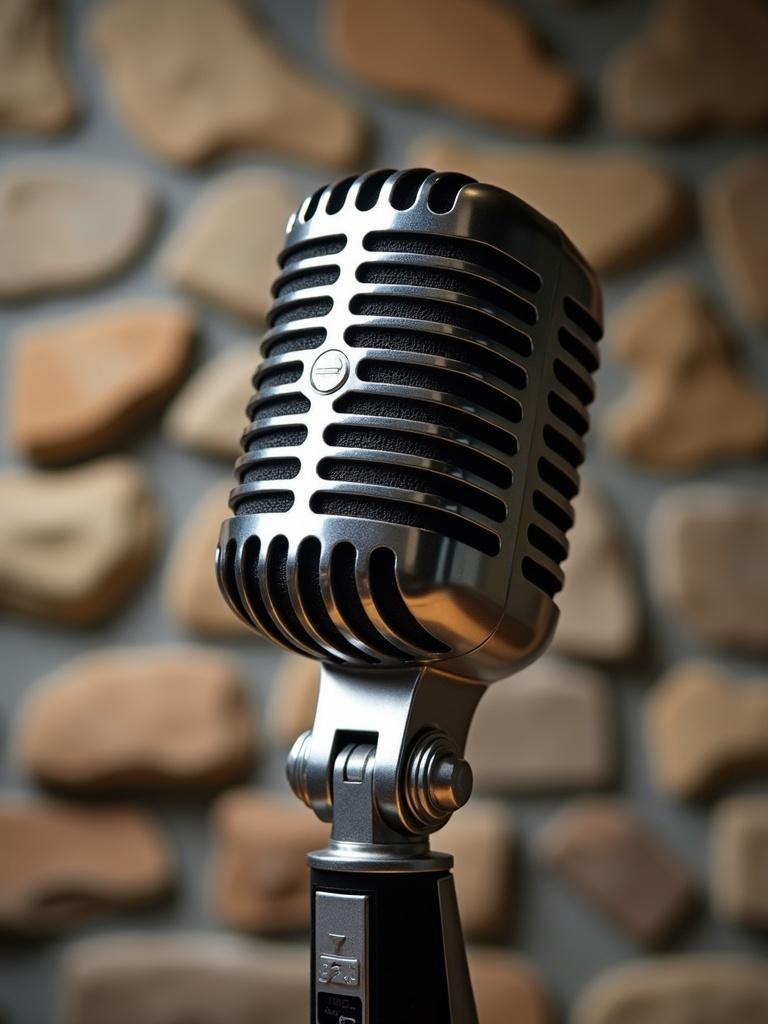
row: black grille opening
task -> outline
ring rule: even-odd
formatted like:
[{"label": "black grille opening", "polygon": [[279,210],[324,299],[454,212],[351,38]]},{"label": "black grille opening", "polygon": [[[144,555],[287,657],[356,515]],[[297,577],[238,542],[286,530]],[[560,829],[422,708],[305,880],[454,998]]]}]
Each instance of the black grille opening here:
[{"label": "black grille opening", "polygon": [[330,616],[324,600],[320,583],[320,559],[322,547],[318,537],[307,537],[300,543],[297,553],[296,581],[302,606],[314,629],[332,649],[336,649],[348,659],[369,664],[375,663],[375,659],[356,648],[340,633]]},{"label": "black grille opening", "polygon": [[548,395],[548,407],[553,414],[578,435],[582,437],[586,434],[589,426],[588,421],[583,414],[566,401],[557,392],[550,392]]},{"label": "black grille opening", "polygon": [[529,356],[533,350],[530,336],[485,312],[458,305],[456,302],[405,298],[401,296],[375,295],[355,295],[350,302],[350,310],[353,314],[374,317],[387,317],[450,324],[494,342],[504,344],[519,355]]},{"label": "black grille opening", "polygon": [[408,659],[406,654],[392,644],[379,633],[366,612],[359,594],[355,569],[357,554],[356,548],[349,542],[344,541],[336,545],[331,556],[331,588],[338,609],[352,633],[370,648],[388,657],[402,661]]},{"label": "black grille opening", "polygon": [[317,210],[320,200],[325,190],[326,186],[322,186],[315,191],[311,196],[304,209],[302,216],[302,220],[305,222],[309,221],[314,215]]},{"label": "black grille opening", "polygon": [[364,178],[355,198],[355,205],[360,211],[365,211],[373,208],[378,200],[383,186],[389,177],[394,173],[394,169],[384,169],[373,172]]},{"label": "black grille opening", "polygon": [[558,338],[560,343],[564,350],[570,354],[588,373],[593,374],[599,367],[599,362],[593,352],[569,331],[564,327],[560,327],[558,334]]},{"label": "black grille opening", "polygon": [[486,409],[511,422],[518,423],[522,418],[522,407],[517,400],[475,378],[447,369],[426,367],[366,358],[357,365],[358,378],[367,382],[422,389],[454,396],[477,407],[481,412]]},{"label": "black grille opening", "polygon": [[338,266],[325,266],[304,269],[288,275],[284,275],[275,282],[272,288],[273,295],[278,298],[290,293],[297,292],[304,289],[332,285],[338,280],[340,271]]},{"label": "black grille opening", "polygon": [[344,249],[347,239],[344,234],[336,234],[315,239],[311,239],[297,243],[283,250],[278,259],[279,264],[281,268],[287,268],[301,260],[338,254]]},{"label": "black grille opening", "polygon": [[573,527],[573,516],[560,507],[541,491],[535,490],[533,494],[533,506],[535,511],[550,522],[564,534]]},{"label": "black grille opening", "polygon": [[418,332],[379,327],[353,326],[345,330],[345,339],[351,347],[377,348],[398,351],[406,351],[452,359],[495,376],[518,390],[523,390],[527,385],[527,373],[521,366],[477,343],[454,337],[423,331]]},{"label": "black grille opening", "polygon": [[250,403],[247,411],[249,416],[254,420],[270,418],[280,416],[297,416],[302,415],[310,409],[310,401],[298,393],[271,398],[258,399],[254,402]]},{"label": "black grille opening", "polygon": [[249,536],[244,542],[241,561],[241,580],[242,588],[247,599],[249,617],[256,621],[265,635],[282,644],[297,653],[302,652],[292,641],[276,624],[267,610],[262,597],[259,585],[260,570],[259,565],[259,558],[261,546],[258,536]]},{"label": "black grille opening", "polygon": [[557,467],[544,457],[540,457],[537,464],[539,476],[544,482],[548,484],[569,501],[573,499],[578,492],[578,487],[571,479]]},{"label": "black grille opening", "polygon": [[512,484],[512,472],[507,466],[490,458],[476,448],[469,445],[428,436],[409,431],[400,431],[383,428],[332,425],[325,429],[324,439],[328,445],[355,450],[377,450],[403,453],[446,463],[472,473],[503,489],[507,489]]},{"label": "black grille opening", "polygon": [[291,322],[325,316],[329,313],[333,305],[333,300],[327,296],[307,299],[298,299],[288,304],[275,307],[267,314],[267,321],[271,328],[278,327]]},{"label": "black grille opening", "polygon": [[566,316],[578,327],[593,341],[597,343],[601,340],[603,333],[602,327],[598,321],[591,315],[587,309],[570,296],[565,296],[563,300],[563,306]]},{"label": "black grille opening", "polygon": [[483,490],[455,477],[445,477],[433,471],[361,459],[343,459],[328,457],[321,460],[318,466],[318,475],[325,480],[395,488],[420,494],[434,495],[474,510],[497,522],[504,522],[507,511],[504,502]]},{"label": "black grille opening", "polygon": [[390,549],[381,547],[374,550],[369,560],[371,592],[380,616],[394,634],[400,637],[409,645],[437,654],[450,652],[450,648],[440,641],[424,628],[409,609],[398,585],[395,553]]},{"label": "black grille opening", "polygon": [[327,214],[335,214],[341,210],[346,200],[348,194],[352,186],[356,180],[356,176],[352,175],[334,184],[331,190],[326,207]]},{"label": "black grille opening", "polygon": [[442,174],[430,188],[427,203],[430,210],[434,213],[441,214],[449,212],[453,207],[460,191],[465,185],[475,183],[476,179],[463,174],[453,172]]},{"label": "black grille opening", "polygon": [[549,448],[561,457],[575,468],[577,468],[583,463],[583,456],[581,451],[559,431],[550,425],[545,425],[543,433],[544,442]]},{"label": "black grille opening", "polygon": [[594,392],[592,386],[586,382],[568,366],[559,359],[555,358],[553,366],[554,374],[558,381],[572,393],[584,406],[588,406],[594,399]]},{"label": "black grille opening", "polygon": [[396,210],[405,210],[411,208],[415,203],[420,187],[433,172],[428,169],[419,168],[409,170],[401,174],[394,184],[390,196],[390,203]]},{"label": "black grille opening", "polygon": [[529,542],[552,561],[558,564],[566,558],[567,554],[567,550],[562,544],[546,531],[535,524],[530,524],[527,533]]},{"label": "black grille opening", "polygon": [[533,559],[527,556],[523,558],[521,568],[524,577],[535,586],[546,594],[551,598],[562,589],[562,585],[559,579],[552,573]]},{"label": "black grille opening", "polygon": [[390,398],[357,392],[345,392],[334,403],[334,411],[363,416],[377,416],[428,423],[447,428],[460,437],[478,441],[506,454],[515,454],[519,448],[515,435],[494,426],[464,411],[445,407],[435,402],[395,397]]},{"label": "black grille opening", "polygon": [[247,431],[244,439],[246,453],[262,449],[297,446],[303,444],[306,439],[308,431],[305,426],[274,427],[265,428],[252,431]]},{"label": "black grille opening", "polygon": [[302,375],[303,367],[300,362],[293,362],[274,367],[267,366],[257,372],[254,383],[259,390],[296,383]]},{"label": "black grille opening", "polygon": [[291,330],[264,340],[262,347],[263,355],[266,357],[313,349],[319,347],[325,339],[327,333],[325,328],[317,328],[309,330]]},{"label": "black grille opening", "polygon": [[237,584],[235,561],[237,549],[237,542],[234,538],[230,538],[225,547],[218,552],[216,564],[219,586],[227,602],[236,614],[247,624],[252,625],[250,616],[241,599]]},{"label": "black grille opening", "polygon": [[458,515],[411,502],[388,499],[363,497],[358,495],[318,491],[313,494],[310,500],[310,509],[319,514],[365,519],[375,522],[386,522],[431,531],[463,543],[489,556],[498,555],[500,548],[500,541],[496,533]]},{"label": "black grille opening", "polygon": [[268,490],[254,494],[244,494],[231,499],[230,504],[237,515],[255,515],[277,513],[283,513],[289,511],[294,503],[294,496],[291,491],[281,490]]},{"label": "black grille opening", "polygon": [[254,463],[247,463],[240,471],[242,475],[240,480],[244,483],[271,480],[289,480],[295,478],[300,471],[301,463],[297,458],[266,458]]},{"label": "black grille opening", "polygon": [[541,278],[536,272],[513,257],[484,242],[453,236],[447,236],[414,232],[391,231],[387,232],[369,232],[364,239],[364,247],[369,251],[402,252],[453,259],[479,266],[530,292],[535,292],[541,289]]},{"label": "black grille opening", "polygon": [[322,656],[327,653],[310,635],[303,626],[293,606],[289,592],[287,559],[288,553],[288,541],[283,535],[273,538],[267,551],[266,570],[270,597],[273,605],[288,632],[297,642]]},{"label": "black grille opening", "polygon": [[461,294],[496,307],[504,313],[520,320],[527,325],[535,325],[538,317],[536,308],[527,301],[489,281],[461,271],[451,271],[438,268],[390,263],[364,263],[358,267],[356,278],[363,283],[410,286],[443,290]]}]

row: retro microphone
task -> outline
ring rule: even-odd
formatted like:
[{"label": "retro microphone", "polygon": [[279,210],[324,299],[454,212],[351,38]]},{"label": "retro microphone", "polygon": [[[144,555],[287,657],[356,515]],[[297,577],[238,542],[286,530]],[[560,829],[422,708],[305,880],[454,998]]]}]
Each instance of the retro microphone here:
[{"label": "retro microphone", "polygon": [[601,335],[601,299],[596,277],[560,229],[515,196],[462,174],[381,170],[327,186],[307,199],[289,221],[252,400],[230,504],[235,516],[223,524],[216,562],[221,590],[236,613],[276,644],[323,662],[314,728],[296,740],[287,770],[293,790],[333,829],[329,848],[312,855],[312,1024],[477,1024],[448,855],[430,852],[429,837],[469,798],[473,776],[463,756],[470,720],[487,685],[534,660],[552,635],[578,480]]}]

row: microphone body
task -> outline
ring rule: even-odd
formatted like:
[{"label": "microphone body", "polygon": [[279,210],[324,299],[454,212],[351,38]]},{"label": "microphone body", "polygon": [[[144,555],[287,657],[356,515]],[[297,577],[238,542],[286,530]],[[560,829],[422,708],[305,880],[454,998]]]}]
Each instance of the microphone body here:
[{"label": "microphone body", "polygon": [[511,194],[456,173],[377,171],[328,186],[307,199],[289,221],[249,414],[230,504],[235,515],[223,524],[216,564],[221,589],[236,613],[274,643],[324,662],[314,730],[299,738],[289,761],[289,778],[296,793],[334,828],[330,848],[313,855],[313,1023],[370,1024],[410,1020],[471,1024],[476,1020],[447,856],[429,853],[428,839],[469,796],[472,775],[462,756],[471,717],[485,686],[534,660],[551,638],[578,481],[601,333],[600,292],[593,273],[559,228]]}]

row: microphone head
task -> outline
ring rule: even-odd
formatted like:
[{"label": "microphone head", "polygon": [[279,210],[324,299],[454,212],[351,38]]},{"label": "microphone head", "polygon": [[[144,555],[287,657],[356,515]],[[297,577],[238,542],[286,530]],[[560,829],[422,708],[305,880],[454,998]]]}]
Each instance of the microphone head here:
[{"label": "microphone head", "polygon": [[601,332],[601,297],[594,273],[558,227],[510,193],[457,173],[380,170],[329,185],[309,196],[289,221],[251,403],[230,503],[234,516],[222,525],[216,571],[223,594],[236,613],[268,638],[297,653],[362,670],[438,662],[451,675],[488,682],[523,666],[540,653],[554,630],[573,499],[577,492]]}]

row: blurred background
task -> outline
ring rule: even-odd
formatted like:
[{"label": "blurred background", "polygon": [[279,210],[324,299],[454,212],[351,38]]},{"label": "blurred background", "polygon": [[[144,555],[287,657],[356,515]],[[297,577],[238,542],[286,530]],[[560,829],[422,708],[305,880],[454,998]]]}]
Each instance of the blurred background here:
[{"label": "blurred background", "polygon": [[0,354],[3,384],[0,502],[0,1020],[176,1024],[304,1021],[306,900],[303,852],[323,844],[323,830],[287,791],[282,768],[291,739],[311,720],[314,671],[238,627],[215,593],[211,563],[285,219],[300,199],[327,181],[374,167],[428,166],[463,172],[509,188],[559,222],[602,274],[607,312],[602,361],[555,653],[519,679],[494,687],[475,730],[476,800],[433,845],[457,851],[457,880],[483,1024],[577,1021],[581,1024],[749,1024],[768,1021],[768,473],[768,151],[768,6],[761,0],[516,0],[103,0],[0,0]]}]

